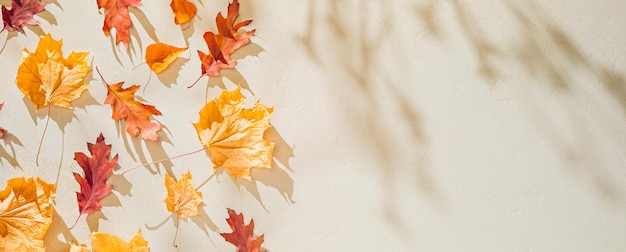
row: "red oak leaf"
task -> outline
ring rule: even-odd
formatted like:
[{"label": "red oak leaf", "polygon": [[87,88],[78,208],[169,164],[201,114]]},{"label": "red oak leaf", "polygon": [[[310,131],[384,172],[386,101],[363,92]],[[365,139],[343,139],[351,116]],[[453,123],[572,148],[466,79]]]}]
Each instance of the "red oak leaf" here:
[{"label": "red oak leaf", "polygon": [[22,26],[23,24],[32,25],[36,25],[40,23],[37,20],[33,19],[33,15],[40,12],[44,10],[46,3],[43,3],[39,0],[12,0],[12,6],[10,10],[3,6],[1,7],[2,11],[4,26],[2,30],[14,31],[16,30],[20,32],[25,33]]},{"label": "red oak leaf", "polygon": [[77,199],[80,213],[79,217],[84,214],[88,214],[97,211],[103,207],[98,202],[111,192],[112,186],[104,184],[117,164],[118,156],[116,155],[112,159],[108,159],[112,145],[105,144],[103,135],[101,133],[94,144],[87,143],[88,149],[92,157],[87,157],[84,153],[76,152],[74,158],[84,171],[85,175],[84,177],[76,173],[73,174],[81,189],[81,192],[77,192]]},{"label": "red oak leaf", "polygon": [[244,225],[243,214],[237,214],[233,209],[227,209],[230,218],[226,219],[229,225],[233,231],[232,233],[220,233],[221,236],[225,238],[225,240],[231,243],[236,246],[238,252],[262,252],[267,251],[260,247],[264,240],[264,234],[255,239],[254,236],[254,222],[251,218],[249,225]]},{"label": "red oak leaf", "polygon": [[237,33],[239,29],[250,24],[252,20],[243,21],[235,24],[235,21],[239,15],[239,5],[238,0],[234,0],[228,7],[228,14],[225,19],[220,12],[216,18],[216,23],[218,30],[218,34],[214,34],[212,31],[207,31],[203,37],[209,49],[209,55],[204,54],[203,52],[198,50],[198,54],[202,64],[202,74],[209,76],[218,76],[221,69],[228,68],[234,68],[237,62],[231,59],[231,54],[239,48],[250,42],[250,38],[256,30],[252,30],[241,34]]},{"label": "red oak leaf", "polygon": [[104,23],[102,28],[104,33],[108,37],[110,33],[111,29],[115,28],[116,32],[116,45],[122,41],[127,49],[130,38],[129,32],[128,30],[132,24],[128,10],[129,5],[135,7],[141,5],[141,0],[97,0],[98,8],[99,9],[105,8],[105,18]]},{"label": "red oak leaf", "polygon": [[[4,134],[6,134],[6,130],[0,127],[0,139],[3,138]],[[2,108],[4,104],[5,103],[0,103],[0,110],[2,110]]]}]

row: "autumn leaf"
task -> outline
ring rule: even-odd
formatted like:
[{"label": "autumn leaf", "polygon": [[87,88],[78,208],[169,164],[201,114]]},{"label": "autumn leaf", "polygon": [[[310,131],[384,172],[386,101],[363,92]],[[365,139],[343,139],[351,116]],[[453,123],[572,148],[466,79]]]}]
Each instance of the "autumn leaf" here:
[{"label": "autumn leaf", "polygon": [[[4,137],[3,136],[6,134],[6,130],[0,127],[0,139]],[[4,103],[0,103],[0,110],[2,110]]]},{"label": "autumn leaf", "polygon": [[189,171],[187,174],[183,174],[181,179],[177,182],[166,173],[165,182],[164,182],[168,192],[166,199],[164,200],[167,206],[168,212],[174,212],[181,218],[185,220],[189,217],[198,215],[198,207],[202,202],[202,193],[194,189],[191,174]]},{"label": "autumn leaf", "polygon": [[2,14],[3,18],[4,26],[1,32],[5,30],[12,31],[16,30],[20,32],[24,33],[22,25],[38,25],[39,23],[37,20],[33,19],[33,15],[40,12],[44,10],[46,3],[43,3],[39,0],[12,0],[12,5],[10,10],[3,6],[2,7]]},{"label": "autumn leaf", "polygon": [[107,96],[104,103],[107,104],[111,104],[113,108],[112,119],[116,120],[125,119],[126,132],[135,137],[141,135],[142,139],[155,141],[159,138],[157,133],[163,126],[149,120],[150,115],[161,115],[161,112],[151,105],[149,105],[139,102],[134,98],[134,94],[140,86],[136,85],[133,85],[127,88],[122,87],[125,82],[121,82],[114,84],[109,84],[108,85],[98,70],[98,72],[107,89]]},{"label": "autumn leaf", "polygon": [[234,0],[228,7],[228,13],[225,19],[220,12],[216,18],[216,25],[218,29],[218,34],[214,34],[211,30],[206,32],[203,37],[209,49],[208,55],[199,50],[197,51],[201,62],[202,75],[213,76],[218,76],[221,69],[228,68],[234,68],[237,62],[231,59],[231,54],[241,47],[249,43],[251,36],[255,33],[255,29],[241,34],[237,33],[239,29],[250,24],[253,20],[248,20],[237,23],[234,23],[239,15],[239,5],[238,0]]},{"label": "autumn leaf", "polygon": [[266,250],[260,247],[264,240],[264,235],[260,235],[258,238],[254,238],[254,220],[251,219],[249,225],[244,225],[244,220],[243,214],[238,214],[232,209],[228,209],[229,218],[226,219],[229,225],[233,231],[232,233],[219,233],[227,241],[236,246],[238,252],[261,252]]},{"label": "autumn leaf", "polygon": [[75,243],[71,243],[70,246],[70,250],[67,252],[90,252],[90,251],[85,245],[81,244],[80,245]]},{"label": "autumn leaf", "polygon": [[[71,52],[67,59],[63,58],[62,49],[62,40],[55,40],[48,34],[41,38],[35,51],[31,53],[24,48],[22,61],[18,68],[18,72],[16,78],[16,84],[25,96],[34,103],[36,109],[40,109],[49,104],[55,105],[63,108],[72,109],[71,102],[77,99],[90,86],[84,82],[84,78],[91,70],[87,62],[88,52]],[[50,117],[50,106],[48,106],[48,115],[36,157],[37,164],[41,146],[47,127]]]},{"label": "autumn leaf", "polygon": [[105,233],[95,232],[90,235],[91,244],[93,252],[119,252],[149,252],[150,250],[148,242],[142,237],[141,228],[135,235],[130,241],[131,242],[126,242],[117,236]]},{"label": "autumn leaf", "polygon": [[4,251],[45,251],[43,239],[52,221],[52,216],[54,212],[52,201],[55,197],[56,185],[47,183],[39,178],[34,179],[31,177],[18,177],[7,180],[6,188],[0,192],[0,247]]},{"label": "autumn leaf", "polygon": [[88,214],[97,211],[103,207],[98,202],[111,192],[112,186],[104,184],[117,164],[118,156],[116,155],[111,159],[107,159],[110,154],[111,145],[105,144],[103,135],[99,134],[95,144],[91,143],[87,143],[88,150],[92,156],[88,157],[84,153],[76,152],[74,159],[84,171],[85,175],[84,177],[77,173],[73,173],[76,180],[80,185],[81,191],[76,193],[79,210],[79,217],[84,214]]},{"label": "autumn leaf", "polygon": [[116,45],[122,41],[127,49],[130,39],[129,31],[128,31],[132,24],[128,10],[129,6],[137,7],[137,6],[141,5],[141,0],[97,0],[98,8],[99,9],[105,8],[105,18],[104,23],[102,28],[107,38],[110,34],[110,32],[114,27],[116,31]]},{"label": "autumn leaf", "polygon": [[264,139],[264,133],[270,126],[269,119],[274,110],[265,106],[257,101],[253,107],[244,109],[245,98],[238,88],[232,91],[223,91],[219,98],[209,101],[200,111],[200,121],[194,124],[200,141],[206,148],[216,170],[222,166],[232,178],[240,178],[251,180],[250,173],[250,168],[257,167],[270,168],[274,143]]},{"label": "autumn leaf", "polygon": [[194,18],[196,14],[197,10],[196,6],[192,3],[187,0],[172,0],[170,4],[170,6],[175,16],[174,20],[175,24],[182,24],[187,22]]},{"label": "autumn leaf", "polygon": [[180,48],[161,43],[150,44],[146,49],[146,53],[145,58],[146,62],[152,71],[158,74],[164,70],[175,60],[178,55],[187,50],[187,48]]}]

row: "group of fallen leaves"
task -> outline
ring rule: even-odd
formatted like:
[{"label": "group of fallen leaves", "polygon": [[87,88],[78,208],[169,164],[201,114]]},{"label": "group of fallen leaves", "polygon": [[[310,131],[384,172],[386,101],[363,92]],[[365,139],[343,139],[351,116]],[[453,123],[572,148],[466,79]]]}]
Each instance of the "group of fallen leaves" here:
[{"label": "group of fallen leaves", "polygon": [[[230,91],[224,90],[219,97],[211,100],[199,111],[199,121],[193,124],[197,132],[199,141],[210,158],[214,169],[222,168],[234,179],[252,180],[250,168],[270,168],[274,144],[263,137],[270,124],[269,120],[274,108],[264,106],[258,101],[250,108],[244,108],[245,98],[239,87]],[[89,86],[83,79],[92,70],[88,63],[88,52],[72,52],[65,58],[62,52],[62,40],[56,40],[48,34],[41,38],[37,47],[32,53],[25,48],[15,81],[17,86],[27,99],[33,102],[36,109],[48,107],[48,121],[51,105],[72,109],[71,102],[79,98]],[[19,177],[8,180],[6,188],[0,192],[0,247],[9,251],[44,251],[43,239],[52,221],[57,184],[49,184],[39,178]],[[112,191],[113,187],[105,183],[117,165],[118,154],[111,158],[111,145],[105,144],[104,137],[101,133],[94,143],[86,143],[91,157],[81,152],[75,152],[74,159],[83,170],[83,174],[73,173],[81,192],[76,192],[78,211],[77,223],[81,216],[92,213],[101,209],[100,201]],[[217,33],[208,30],[203,37],[209,49],[209,54],[197,50],[202,64],[200,76],[217,76],[222,68],[233,68],[237,63],[229,57],[237,49],[249,43],[255,30],[239,33],[239,29],[250,24],[251,20],[235,23],[239,13],[239,2],[234,0],[228,6],[228,13],[225,18],[220,12],[216,17]],[[107,91],[104,103],[112,105],[112,119],[117,121],[123,119],[128,134],[146,140],[157,141],[159,132],[164,126],[149,119],[162,114],[156,107],[136,100],[135,93],[140,86],[123,87],[124,81],[109,85],[96,67]],[[191,172],[187,172],[177,181],[166,173],[164,184],[167,189],[165,203],[168,211],[174,213],[183,220],[198,215],[199,209],[203,204],[202,194],[193,187]],[[99,9],[104,9],[104,24],[102,28],[107,37],[114,27],[116,31],[116,44],[123,42],[127,48],[130,39],[128,30],[132,25],[127,7],[140,5],[142,0],[96,0]],[[225,240],[236,246],[238,251],[264,251],[261,247],[264,237],[254,235],[254,221],[245,226],[243,216],[228,208],[228,223],[233,233],[221,233]],[[24,32],[22,24],[35,25],[39,23],[32,16],[43,11],[46,4],[36,0],[12,0],[11,10],[2,6],[4,26],[3,30]],[[90,235],[92,251],[149,251],[148,242],[142,237],[140,229],[129,243],[114,235],[95,232]],[[146,47],[146,64],[157,74],[167,68],[185,48],[180,48],[161,43],[156,43]],[[193,19],[197,11],[195,5],[187,0],[172,0],[170,4],[176,24],[186,23]],[[87,247],[76,243],[71,245],[71,251],[88,251]],[[0,139],[7,133],[0,127]]]}]

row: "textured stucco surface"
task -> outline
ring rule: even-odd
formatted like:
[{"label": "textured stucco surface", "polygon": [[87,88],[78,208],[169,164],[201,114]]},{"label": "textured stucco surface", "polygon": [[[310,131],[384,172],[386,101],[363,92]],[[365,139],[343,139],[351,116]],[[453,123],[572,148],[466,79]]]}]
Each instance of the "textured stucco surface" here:
[{"label": "textured stucco surface", "polygon": [[[215,14],[226,9],[227,1],[191,0],[198,5],[199,15],[184,32],[173,23],[168,1],[147,1],[130,13],[134,24],[129,52],[114,45],[101,31],[103,16],[98,13],[95,1],[57,1],[48,4],[47,11],[34,17],[42,23],[21,34],[2,32],[0,41],[7,41],[0,53],[0,99],[6,106],[0,113],[0,125],[13,134],[0,143],[0,185],[3,189],[7,178],[31,174],[54,182],[60,167],[55,221],[45,241],[51,252],[65,249],[67,240],[87,244],[89,231],[111,232],[127,240],[140,228],[154,251],[171,251],[176,226],[163,202],[167,193],[163,183],[165,172],[178,177],[189,169],[205,198],[201,216],[180,224],[180,251],[235,251],[218,233],[228,232],[226,206],[255,219],[257,234],[265,233],[265,248],[278,251],[626,251],[626,71],[626,3],[619,1],[501,1],[435,0],[408,1],[356,0],[259,1],[241,0],[243,17],[255,20],[250,27],[258,30],[252,43],[235,54],[240,64],[219,78],[204,78],[194,89],[186,89],[201,73],[195,50],[207,51],[201,37],[207,28],[214,29]],[[81,218],[74,230],[67,230],[78,214],[74,191],[80,190],[70,172],[82,172],[73,159],[74,152],[86,152],[86,142],[93,142],[101,131],[119,156],[120,170],[146,162],[193,151],[201,147],[192,124],[206,100],[217,96],[223,87],[230,89],[241,85],[251,105],[257,99],[275,109],[268,138],[277,142],[275,168],[252,172],[258,183],[234,182],[222,172],[208,181],[213,171],[209,158],[201,153],[110,178],[114,193],[103,200],[103,211]],[[36,150],[45,121],[45,108],[37,112],[13,84],[22,48],[34,49],[44,31],[64,40],[63,52],[89,51],[93,68],[98,66],[108,82],[143,85],[137,95],[156,106],[164,115],[156,118],[167,127],[160,142],[147,142],[129,137],[110,117],[111,107],[103,104],[106,91],[96,73],[89,74],[90,90],[74,103],[75,111],[52,107],[52,120],[43,144],[39,168],[34,165]],[[155,41],[191,48],[171,68],[156,76],[143,63],[142,48]]]}]

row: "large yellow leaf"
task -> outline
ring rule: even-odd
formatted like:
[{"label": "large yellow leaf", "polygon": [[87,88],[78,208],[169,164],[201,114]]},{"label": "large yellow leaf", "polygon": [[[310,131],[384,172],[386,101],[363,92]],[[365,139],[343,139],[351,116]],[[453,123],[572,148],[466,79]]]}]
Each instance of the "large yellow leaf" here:
[{"label": "large yellow leaf", "polygon": [[141,233],[141,229],[139,229],[137,233],[131,240],[129,243],[114,235],[103,233],[95,232],[90,235],[91,244],[93,252],[149,252],[150,250],[148,243],[143,237]]},{"label": "large yellow leaf", "polygon": [[184,220],[188,217],[198,215],[198,207],[202,202],[202,194],[194,189],[192,179],[191,173],[182,174],[182,178],[177,182],[167,174],[165,178],[165,185],[168,191],[168,194],[165,200],[166,205],[169,212],[176,212],[180,218]]},{"label": "large yellow leaf", "polygon": [[35,179],[31,177],[19,177],[8,180],[6,188],[0,192],[0,247],[5,251],[45,251],[43,239],[52,221],[52,217],[54,210],[52,203],[52,199],[56,196],[55,192],[56,188],[56,184],[48,184],[39,178]]},{"label": "large yellow leaf", "polygon": [[269,119],[274,109],[264,106],[257,101],[253,107],[244,109],[245,98],[238,88],[232,91],[223,91],[219,98],[210,101],[199,111],[200,119],[198,123],[194,123],[200,142],[206,147],[215,169],[223,167],[232,178],[240,178],[251,180],[250,173],[250,167],[270,168],[274,143],[264,139],[264,133],[270,126]]},{"label": "large yellow leaf", "polygon": [[18,73],[16,79],[16,84],[26,97],[34,103],[36,108],[39,109],[49,104],[71,109],[71,102],[79,97],[90,85],[84,83],[83,79],[91,69],[88,65],[87,58],[89,52],[73,52],[64,60],[61,48],[62,44],[62,40],[55,40],[48,34],[41,38],[35,51],[31,53],[25,48],[23,54],[23,59],[18,69]]}]

